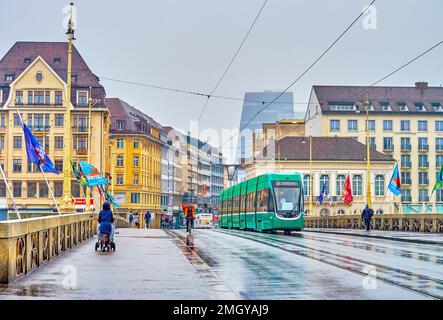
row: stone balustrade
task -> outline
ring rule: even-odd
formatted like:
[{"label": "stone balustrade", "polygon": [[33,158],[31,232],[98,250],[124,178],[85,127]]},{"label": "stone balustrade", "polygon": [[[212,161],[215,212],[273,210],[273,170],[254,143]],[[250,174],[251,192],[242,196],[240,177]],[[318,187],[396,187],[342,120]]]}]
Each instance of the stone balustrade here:
[{"label": "stone balustrade", "polygon": [[67,251],[96,234],[96,217],[91,214],[65,214],[67,215],[41,217],[17,220],[0,221],[0,283],[8,283],[38,267],[55,257]]},{"label": "stone balustrade", "polygon": [[[374,215],[374,216],[371,222],[371,227],[376,230],[397,231],[428,232],[426,233],[443,233],[443,214],[390,214],[388,215]],[[327,216],[313,217],[305,216],[305,228],[334,228],[357,229],[364,229],[364,224],[360,215],[343,215],[339,216]]]}]

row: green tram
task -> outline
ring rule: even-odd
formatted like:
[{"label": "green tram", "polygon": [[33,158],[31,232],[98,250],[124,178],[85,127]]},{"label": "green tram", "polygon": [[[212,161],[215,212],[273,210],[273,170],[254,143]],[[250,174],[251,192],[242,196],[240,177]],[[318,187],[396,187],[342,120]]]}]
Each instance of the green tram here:
[{"label": "green tram", "polygon": [[299,231],[303,229],[304,225],[304,202],[302,178],[298,172],[294,174],[265,174],[238,184],[223,191],[220,195],[219,226],[222,228],[233,228],[263,231],[284,230],[284,234],[289,234],[293,231]]}]

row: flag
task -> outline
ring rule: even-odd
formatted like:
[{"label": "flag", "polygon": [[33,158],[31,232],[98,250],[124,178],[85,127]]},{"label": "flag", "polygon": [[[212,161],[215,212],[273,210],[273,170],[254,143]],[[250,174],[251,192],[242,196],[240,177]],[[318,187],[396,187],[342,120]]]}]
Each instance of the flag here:
[{"label": "flag", "polygon": [[116,202],[115,201],[115,197],[110,193],[109,189],[104,189],[105,193],[105,196],[108,201],[112,204],[117,207],[120,207],[120,204]]},{"label": "flag", "polygon": [[399,173],[398,164],[396,164],[391,178],[388,186],[389,190],[395,195],[397,195],[397,196],[401,194],[401,186]]},{"label": "flag", "polygon": [[433,192],[442,188],[443,188],[443,163],[440,169],[440,171],[437,175],[436,179],[436,183],[435,184],[432,192]]},{"label": "flag", "polygon": [[324,182],[322,189],[322,190],[318,199],[320,206],[323,202],[323,200],[325,189],[325,184]]},{"label": "flag", "polygon": [[343,186],[343,188],[341,193],[343,197],[343,199],[345,204],[351,205],[353,201],[353,198],[351,186],[350,176],[349,173]]},{"label": "flag", "polygon": [[78,171],[72,160],[70,160],[71,166],[74,174],[77,180],[80,185],[86,186],[88,185],[86,180],[82,173]]},{"label": "flag", "polygon": [[88,186],[91,187],[96,186],[105,185],[109,184],[108,180],[101,175],[99,174],[98,169],[93,166],[90,164],[81,160],[79,162],[80,165],[80,169],[85,177]]},{"label": "flag", "polygon": [[30,162],[39,164],[44,172],[48,172],[52,173],[59,174],[59,173],[55,168],[52,162],[49,157],[44,150],[40,145],[30,130],[22,120],[22,126],[24,134],[25,141],[28,160]]}]

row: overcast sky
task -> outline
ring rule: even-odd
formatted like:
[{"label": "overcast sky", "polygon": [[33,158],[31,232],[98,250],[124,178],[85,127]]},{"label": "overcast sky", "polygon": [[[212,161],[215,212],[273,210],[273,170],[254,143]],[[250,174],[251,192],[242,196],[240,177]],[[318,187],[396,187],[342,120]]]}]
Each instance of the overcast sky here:
[{"label": "overcast sky", "polygon": [[[210,92],[232,57],[264,0],[147,0],[141,1],[77,0],[78,24],[76,46],[94,73],[100,76],[202,92]],[[219,95],[242,97],[246,91],[280,90],[286,88],[350,23],[370,0],[269,0],[240,54],[216,92]],[[312,84],[367,85],[431,46],[443,38],[443,0],[377,0],[376,4],[377,14],[377,29],[366,30],[361,21],[300,81],[292,89],[296,103],[296,111],[304,112]],[[62,26],[64,1],[56,0],[27,1],[21,0],[8,1],[0,0],[2,11],[0,22],[0,53],[2,57],[15,41],[66,41]],[[204,97],[193,96],[102,80],[109,97],[119,97],[150,115],[162,124],[187,129],[190,121],[197,119],[205,101]],[[439,86],[443,83],[443,45],[385,82],[381,85],[412,85],[417,81],[428,81],[430,85]],[[212,99],[209,104],[200,124],[200,128],[230,129],[239,127],[242,102]],[[231,149],[224,149],[227,156]]]}]

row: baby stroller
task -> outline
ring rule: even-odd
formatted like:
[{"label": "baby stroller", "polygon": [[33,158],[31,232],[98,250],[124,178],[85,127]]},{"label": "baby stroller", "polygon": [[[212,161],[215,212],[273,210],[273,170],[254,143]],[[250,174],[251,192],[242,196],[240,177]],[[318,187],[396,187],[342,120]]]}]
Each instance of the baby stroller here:
[{"label": "baby stroller", "polygon": [[111,251],[109,250],[115,251],[116,248],[114,243],[111,238],[112,228],[112,224],[109,222],[101,222],[99,226],[99,231],[98,240],[95,244],[95,251],[96,251],[100,248],[101,251]]}]

